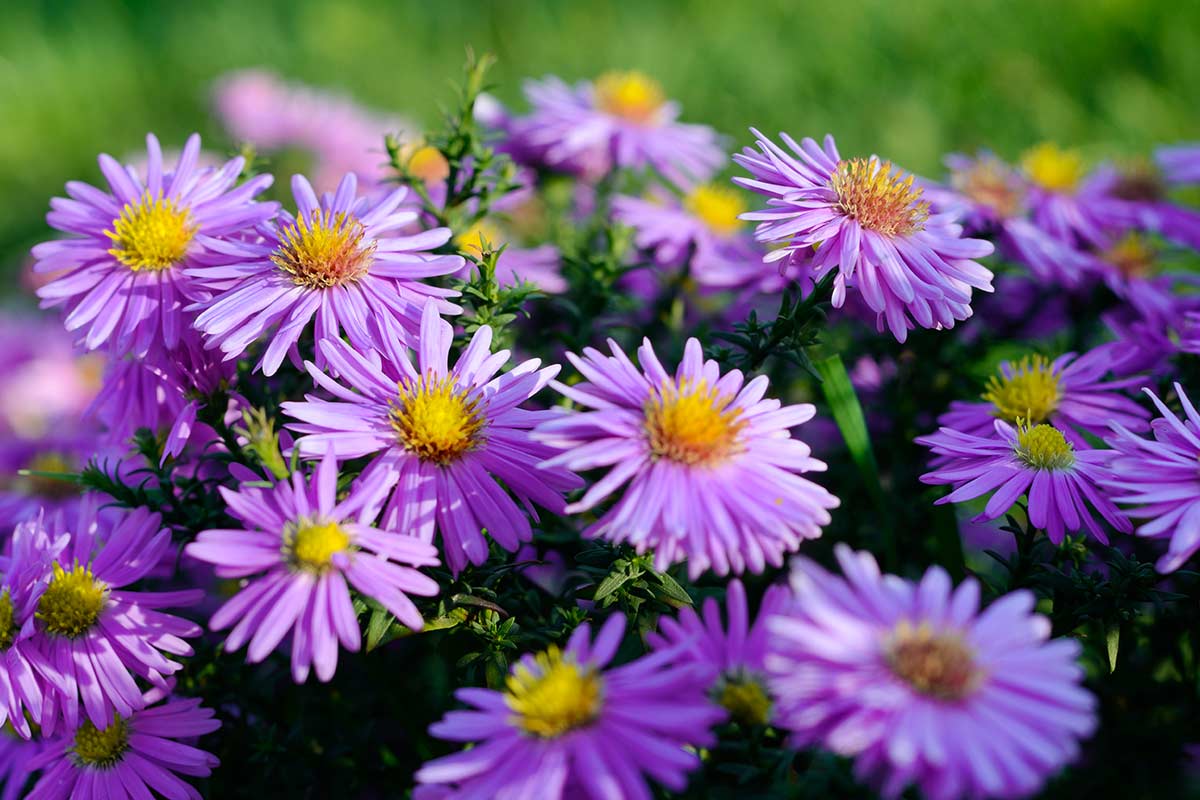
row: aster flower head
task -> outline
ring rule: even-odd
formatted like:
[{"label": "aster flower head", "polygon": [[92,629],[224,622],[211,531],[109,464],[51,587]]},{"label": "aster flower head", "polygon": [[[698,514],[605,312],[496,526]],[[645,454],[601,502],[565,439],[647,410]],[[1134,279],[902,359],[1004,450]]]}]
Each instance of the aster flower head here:
[{"label": "aster flower head", "polygon": [[206,335],[209,347],[218,347],[227,359],[238,358],[257,338],[269,337],[259,365],[266,375],[273,375],[315,319],[315,338],[335,337],[344,333],[356,348],[378,347],[388,339],[414,340],[423,304],[433,297],[442,313],[455,313],[460,309],[444,299],[456,292],[422,283],[420,279],[459,272],[465,261],[459,256],[432,253],[452,236],[448,228],[437,228],[410,235],[396,235],[397,230],[414,223],[417,213],[399,209],[409,190],[403,186],[377,200],[357,196],[357,179],[351,172],[343,178],[336,192],[317,196],[304,176],[293,176],[292,188],[299,211],[295,217],[283,211],[273,224],[260,229],[260,239],[226,244],[222,249],[227,265],[194,271],[216,295],[203,304],[195,326]]},{"label": "aster flower head", "polygon": [[881,573],[872,555],[839,544],[834,551],[844,576],[835,576],[804,557],[794,560],[792,578],[795,602],[768,623],[772,644],[766,662],[779,703],[777,723],[791,730],[795,746],[819,745],[855,759],[855,774],[877,787],[886,798],[896,798],[912,783],[930,800],[955,800],[962,797],[1018,798],[1034,793],[1054,772],[1077,757],[1079,740],[1090,735],[1096,725],[1094,698],[1082,688],[1083,670],[1078,666],[1079,644],[1070,638],[1050,640],[1051,622],[1034,611],[1035,595],[1024,590],[1005,595],[980,612],[978,583],[970,578],[954,588],[945,570],[932,566],[918,584]]},{"label": "aster flower head", "polygon": [[373,458],[362,474],[362,491],[381,505],[387,499],[383,527],[408,533],[430,544],[440,532],[446,564],[457,574],[467,563],[482,564],[489,548],[483,531],[510,553],[532,538],[532,527],[521,506],[535,516],[534,504],[559,514],[565,506],[563,494],[579,485],[579,479],[562,469],[538,470],[537,465],[555,452],[530,437],[529,429],[555,413],[520,408],[558,373],[558,366],[541,367],[538,359],[527,360],[506,373],[496,375],[509,359],[509,351],[491,352],[492,329],[480,326],[454,366],[447,364],[454,331],[430,303],[423,312],[415,367],[405,348],[389,346],[384,357],[373,351],[365,355],[336,339],[323,339],[317,346],[340,383],[309,364],[308,369],[318,387],[333,395],[334,402],[311,395],[303,402],[283,403],[284,413],[300,421],[288,426],[301,435],[295,445],[305,457],[322,456],[331,448],[338,459]]},{"label": "aster flower head", "polygon": [[648,777],[676,792],[686,787],[687,773],[699,766],[699,757],[687,747],[712,744],[710,726],[720,720],[723,712],[708,701],[702,690],[703,666],[673,664],[674,653],[665,650],[618,667],[610,667],[625,630],[625,618],[617,613],[606,622],[593,642],[588,624],[577,627],[564,650],[554,646],[538,654],[527,654],[513,666],[504,691],[473,688],[457,690],[456,697],[471,708],[450,712],[429,731],[443,740],[478,743],[470,749],[428,762],[415,775],[420,785],[445,787],[445,797],[544,798],[649,798]]},{"label": "aster flower head", "polygon": [[1030,184],[1029,202],[1033,223],[1053,237],[1069,246],[1103,249],[1109,245],[1116,226],[1128,221],[1130,209],[1127,203],[1112,194],[1112,171],[1105,168],[1089,173],[1081,154],[1075,150],[1062,148],[1047,141],[1024,152],[1021,161],[1022,172]]},{"label": "aster flower head", "polygon": [[26,797],[25,787],[36,771],[32,764],[43,750],[44,745],[41,739],[28,740],[15,735],[7,728],[0,728],[0,800],[21,800]]},{"label": "aster flower head", "polygon": [[190,739],[211,733],[221,726],[211,710],[203,707],[197,699],[172,699],[158,705],[144,707],[101,724],[88,721],[48,742],[30,766],[44,771],[26,800],[109,800],[113,798],[150,798],[152,793],[181,800],[201,800],[200,792],[178,776],[207,777],[219,763],[215,756],[179,739]]},{"label": "aster flower head", "polygon": [[99,157],[100,170],[110,186],[107,192],[79,181],[67,183],[68,198],[54,198],[47,223],[70,236],[33,247],[36,273],[62,273],[37,290],[43,307],[62,307],[66,314],[64,324],[68,330],[79,333],[81,343],[90,350],[106,345],[111,353],[143,355],[153,344],[173,348],[189,323],[184,306],[205,296],[189,272],[211,265],[225,243],[271,218],[276,211],[276,204],[254,202],[254,197],[271,185],[272,177],[262,174],[236,186],[245,162],[240,156],[218,168],[199,168],[200,138],[190,137],[173,170],[165,173],[159,141],[148,134],[146,176],[104,154]]},{"label": "aster flower head", "polygon": [[647,641],[656,651],[673,650],[678,653],[677,663],[694,663],[708,667],[713,677],[709,685],[709,697],[726,711],[732,720],[743,725],[767,725],[772,719],[773,698],[766,679],[765,660],[768,650],[767,621],[787,605],[791,592],[784,586],[771,586],[766,591],[754,622],[750,624],[745,588],[740,580],[734,579],[728,584],[726,598],[726,622],[722,622],[721,612],[715,598],[706,599],[700,616],[690,607],[682,608],[677,620],[666,616],[659,621],[659,631],[648,634]]},{"label": "aster flower head", "polygon": [[233,652],[249,642],[247,658],[252,664],[264,660],[291,630],[291,672],[297,684],[305,681],[312,667],[321,681],[329,681],[336,671],[339,640],[343,648],[357,653],[362,638],[351,602],[350,587],[382,604],[404,625],[415,631],[423,626],[422,616],[408,595],[436,596],[438,584],[415,568],[439,564],[434,546],[416,539],[370,527],[371,513],[363,513],[361,486],[353,486],[347,499],[337,502],[338,469],[334,456],[323,457],[307,484],[299,472],[264,489],[253,474],[243,476],[255,481],[236,490],[220,489],[230,511],[246,528],[206,530],[184,549],[189,556],[215,565],[218,578],[253,579],[210,618],[213,631],[234,626],[224,646]]},{"label": "aster flower head", "polygon": [[673,376],[663,368],[647,339],[638,351],[640,369],[610,340],[611,357],[588,347],[581,356],[567,355],[586,381],[570,386],[555,383],[555,388],[587,411],[561,415],[541,424],[534,435],[560,452],[543,465],[581,471],[608,467],[608,473],[566,510],[571,513],[587,512],[627,485],[616,502],[583,532],[585,536],[630,543],[641,553],[652,549],[658,570],[687,558],[693,579],[709,568],[720,574],[762,571],[768,563],[776,566],[805,539],[818,537],[838,499],[800,474],[826,469],[805,443],[791,436],[790,429],[812,418],[816,409],[809,404],[784,406],[777,400],[764,398],[769,380],[762,375],[747,383],[737,369],[722,376],[716,361],[705,360],[698,339],[688,339],[683,360]]},{"label": "aster flower head", "polygon": [[823,147],[807,137],[799,144],[784,133],[780,137],[792,152],[785,151],[753,128],[758,150],[747,148],[733,159],[753,176],[734,178],[735,182],[767,197],[767,209],[745,213],[743,219],[759,221],[755,234],[759,241],[781,245],[765,256],[767,263],[793,258],[807,263],[807,273],[815,283],[837,268],[832,300],[834,307],[843,307],[849,288],[856,288],[876,316],[880,331],[886,326],[901,343],[912,326],[949,328],[970,316],[973,290],[991,291],[992,273],[974,260],[991,254],[993,246],[984,240],[965,238],[954,214],[933,214],[913,177],[876,158],[842,159],[831,136],[826,137]]},{"label": "aster flower head", "polygon": [[1119,532],[1130,532],[1133,528],[1099,486],[1110,477],[1108,464],[1113,452],[1072,445],[1061,429],[1047,423],[1033,424],[1021,420],[1016,427],[995,419],[993,435],[982,436],[944,427],[935,433],[915,439],[939,457],[934,469],[920,477],[923,483],[954,486],[953,491],[936,503],[966,502],[994,491],[978,519],[994,519],[1006,513],[1022,495],[1028,494],[1028,517],[1033,526],[1045,530],[1052,543],[1061,543],[1066,533],[1085,529],[1104,544],[1109,539],[1096,514]]},{"label": "aster flower head", "polygon": [[1155,163],[1162,173],[1166,182],[1173,185],[1200,183],[1200,143],[1183,143],[1158,148],[1153,155]]}]

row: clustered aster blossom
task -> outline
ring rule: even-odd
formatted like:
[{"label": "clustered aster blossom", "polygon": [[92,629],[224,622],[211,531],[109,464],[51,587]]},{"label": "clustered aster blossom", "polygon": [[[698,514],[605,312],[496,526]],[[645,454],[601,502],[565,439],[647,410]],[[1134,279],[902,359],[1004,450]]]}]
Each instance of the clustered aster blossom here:
[{"label": "clustered aster blossom", "polygon": [[565,467],[577,472],[609,467],[609,472],[566,509],[570,514],[589,511],[627,484],[624,494],[582,535],[632,544],[640,552],[653,551],[659,570],[686,558],[692,577],[710,569],[719,574],[762,571],[768,564],[776,566],[805,539],[817,538],[839,500],[800,473],[825,470],[804,442],[791,437],[790,429],[813,418],[816,408],[807,404],[784,406],[777,400],[764,399],[769,380],[762,375],[746,383],[740,370],[721,375],[717,362],[704,359],[698,339],[688,339],[683,359],[673,376],[664,369],[647,339],[638,350],[639,370],[611,339],[611,357],[588,347],[581,356],[566,355],[586,381],[571,385],[555,383],[556,390],[587,410],[550,419],[539,426],[534,436],[562,453],[544,462],[547,468]]},{"label": "clustered aster blossom", "polygon": [[1005,595],[980,612],[978,582],[969,578],[954,589],[945,570],[932,566],[917,584],[881,572],[872,555],[839,544],[834,551],[844,576],[835,576],[805,557],[795,560],[792,575],[794,603],[767,623],[774,645],[766,661],[778,702],[777,723],[791,731],[795,746],[820,745],[855,759],[855,774],[876,786],[886,798],[896,798],[913,783],[931,800],[956,800],[963,797],[1019,798],[1033,793],[1058,769],[1076,759],[1079,739],[1089,736],[1096,724],[1094,698],[1080,686],[1084,673],[1076,662],[1081,648],[1072,638],[1049,641],[1050,621],[1033,612],[1035,597],[1024,590]]}]

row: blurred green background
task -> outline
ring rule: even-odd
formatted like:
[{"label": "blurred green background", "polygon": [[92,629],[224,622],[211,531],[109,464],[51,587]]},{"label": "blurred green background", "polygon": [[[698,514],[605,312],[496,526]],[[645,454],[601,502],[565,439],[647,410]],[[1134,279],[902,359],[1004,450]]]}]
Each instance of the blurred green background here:
[{"label": "blurred green background", "polygon": [[1093,157],[1143,152],[1156,143],[1200,138],[1200,3],[1174,0],[825,0],[557,2],[550,0],[216,0],[212,2],[10,2],[5,3],[0,35],[0,262],[15,267],[29,245],[44,237],[46,201],[70,178],[96,179],[95,154],[136,152],[146,131],[155,130],[168,147],[177,147],[188,132],[199,129],[213,150],[229,146],[211,112],[211,82],[227,70],[261,65],[290,79],[349,93],[366,104],[428,122],[459,72],[466,44],[499,55],[497,95],[517,102],[521,78],[555,73],[574,80],[612,68],[639,68],[658,78],[683,105],[685,120],[712,123],[740,146],[750,125],[802,135],[836,134],[843,153],[883,153],[913,170],[936,175],[943,152],[986,145],[1011,158],[1037,139],[1080,145]]}]

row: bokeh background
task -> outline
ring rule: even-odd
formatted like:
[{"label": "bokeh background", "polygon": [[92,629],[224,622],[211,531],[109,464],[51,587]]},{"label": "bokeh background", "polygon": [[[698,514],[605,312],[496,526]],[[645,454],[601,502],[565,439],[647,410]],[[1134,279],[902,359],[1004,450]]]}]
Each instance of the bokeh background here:
[{"label": "bokeh background", "polygon": [[459,72],[466,44],[499,56],[496,92],[502,100],[518,102],[522,78],[554,73],[573,80],[615,68],[638,68],[661,80],[669,94],[683,102],[685,120],[713,124],[739,146],[747,141],[747,125],[811,135],[834,132],[845,153],[878,152],[924,174],[937,174],[943,152],[987,146],[1010,158],[1034,141],[1048,139],[1079,146],[1094,159],[1143,152],[1152,144],[1200,137],[1200,3],[1171,0],[823,0],[560,2],[552,0],[215,0],[211,2],[94,2],[9,0],[4,6],[0,35],[0,259],[5,275],[14,276],[29,246],[47,235],[43,220],[47,201],[70,178],[96,179],[95,153],[129,154],[152,129],[169,148],[197,129],[211,151],[235,147],[213,114],[212,82],[230,70],[261,66],[289,79],[348,94],[369,106],[424,122],[433,120]]}]

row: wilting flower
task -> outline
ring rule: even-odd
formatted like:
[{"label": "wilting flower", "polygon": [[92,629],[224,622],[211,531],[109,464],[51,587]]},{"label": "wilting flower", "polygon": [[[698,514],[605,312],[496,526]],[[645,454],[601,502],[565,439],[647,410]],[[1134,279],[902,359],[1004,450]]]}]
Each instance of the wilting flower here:
[{"label": "wilting flower", "polygon": [[172,172],[164,173],[160,144],[152,134],[147,136],[148,160],[144,182],[133,169],[101,154],[99,166],[110,187],[109,193],[75,180],[66,184],[68,198],[54,198],[47,220],[51,226],[72,236],[34,246],[37,273],[63,272],[37,291],[44,307],[64,307],[66,329],[81,332],[81,341],[89,350],[105,345],[115,354],[144,354],[153,344],[173,348],[189,322],[184,312],[185,305],[204,296],[189,273],[213,263],[225,242],[274,216],[276,203],[255,203],[253,198],[272,184],[272,176],[262,174],[235,186],[245,163],[241,157],[233,159],[220,168],[197,169],[201,141],[197,135],[190,137]]},{"label": "wilting flower", "polygon": [[177,740],[197,737],[216,731],[221,726],[212,711],[201,706],[198,699],[177,699],[121,715],[100,724],[88,721],[48,743],[30,766],[45,771],[26,800],[110,800],[114,798],[151,798],[152,791],[168,798],[201,800],[200,792],[176,775],[207,777],[220,762],[214,755]]},{"label": "wilting flower", "polygon": [[439,564],[435,547],[415,538],[370,527],[371,514],[362,512],[362,488],[356,485],[346,500],[337,502],[338,469],[335,458],[328,454],[319,464],[307,485],[299,473],[268,488],[246,483],[237,492],[220,487],[231,514],[245,525],[245,529],[204,531],[185,549],[189,556],[216,565],[218,578],[239,579],[257,576],[210,618],[210,628],[219,630],[235,625],[224,646],[233,652],[249,641],[247,661],[260,662],[292,631],[291,671],[297,684],[306,681],[311,665],[321,681],[329,681],[336,671],[339,639],[345,649],[356,653],[362,641],[348,587],[382,604],[404,625],[416,631],[424,625],[421,615],[408,595],[436,596],[437,583],[414,568]]},{"label": "wilting flower", "polygon": [[[198,316],[195,326],[230,359],[238,357],[256,340],[272,331],[259,365],[266,375],[273,375],[314,319],[317,339],[345,334],[357,348],[379,347],[383,341],[398,338],[407,342],[415,336],[421,310],[428,299],[454,296],[454,291],[422,283],[420,279],[457,272],[465,263],[461,257],[430,252],[450,239],[450,229],[439,228],[404,236],[394,233],[417,220],[414,211],[398,210],[408,191],[402,186],[377,201],[357,197],[357,180],[351,172],[343,178],[335,194],[325,194],[319,199],[304,176],[293,176],[292,187],[298,209],[296,218],[283,211],[272,226],[261,229],[261,240],[223,244],[226,265],[191,272],[217,293]],[[458,311],[457,307],[441,299],[437,306],[444,314]]]},{"label": "wilting flower", "polygon": [[704,360],[698,339],[688,339],[683,360],[673,376],[664,370],[647,339],[638,352],[639,370],[611,339],[611,357],[588,347],[581,356],[567,356],[587,381],[570,386],[558,384],[554,388],[589,411],[563,415],[541,424],[534,435],[561,452],[543,465],[581,471],[605,467],[610,471],[566,510],[571,513],[587,512],[628,483],[617,502],[583,533],[631,544],[640,552],[654,550],[657,569],[687,558],[693,578],[710,568],[719,574],[762,571],[767,564],[776,566],[805,539],[818,537],[838,499],[799,473],[825,470],[825,463],[812,458],[809,446],[791,436],[790,429],[812,418],[816,409],[810,404],[784,406],[777,400],[764,398],[769,380],[763,375],[745,384],[739,370],[721,376],[717,362]]},{"label": "wilting flower", "polygon": [[1184,413],[1183,420],[1149,390],[1145,390],[1161,414],[1152,422],[1152,438],[1139,436],[1117,422],[1106,442],[1116,451],[1105,483],[1116,502],[1130,507],[1124,512],[1135,518],[1146,520],[1136,531],[1139,536],[1168,539],[1168,550],[1156,564],[1160,572],[1177,571],[1200,547],[1200,473],[1196,470],[1200,455],[1200,417],[1181,385],[1175,382],[1174,387]]},{"label": "wilting flower", "polygon": [[855,774],[876,786],[886,798],[897,798],[912,783],[930,800],[957,800],[964,797],[1022,798],[1034,792],[1054,773],[1077,756],[1079,739],[1090,735],[1096,725],[1094,698],[1082,688],[1083,670],[1078,666],[1079,644],[1069,637],[1050,641],[1050,621],[1033,612],[1035,597],[1028,590],[1009,593],[980,612],[978,582],[969,578],[954,590],[944,569],[932,566],[917,584],[881,572],[872,555],[839,544],[835,552],[844,577],[835,576],[804,557],[794,561],[792,580],[795,599],[784,614],[770,619],[771,648],[766,661],[779,704],[775,723],[791,730],[795,746],[818,745],[855,759]]},{"label": "wilting flower", "polygon": [[554,294],[566,291],[567,283],[561,274],[561,257],[558,249],[550,243],[528,248],[513,245],[509,234],[491,219],[485,219],[477,222],[454,238],[456,246],[463,252],[478,258],[482,258],[484,244],[492,251],[505,247],[496,260],[496,281],[503,286],[513,286],[525,281],[545,292]]},{"label": "wilting flower", "polygon": [[647,642],[657,651],[672,650],[677,653],[677,663],[695,663],[708,667],[713,677],[709,687],[709,697],[727,711],[732,720],[743,725],[767,725],[771,720],[774,701],[766,679],[765,660],[768,649],[767,620],[784,608],[791,593],[785,586],[770,586],[765,593],[755,621],[750,625],[745,589],[740,580],[734,579],[728,584],[726,599],[726,623],[722,623],[720,610],[715,599],[710,597],[705,602],[700,616],[690,606],[680,610],[678,621],[664,616],[659,623],[659,631],[647,634]]},{"label": "wilting flower", "polygon": [[911,326],[950,328],[969,316],[973,288],[990,292],[992,273],[974,260],[990,254],[994,247],[984,240],[963,238],[962,228],[952,214],[932,214],[914,179],[875,157],[842,160],[831,136],[826,137],[823,149],[809,138],[798,144],[784,133],[780,138],[792,150],[790,154],[753,129],[759,150],[748,148],[733,158],[753,176],[734,178],[735,182],[769,198],[766,210],[745,213],[742,219],[757,220],[756,239],[781,245],[765,256],[767,263],[791,258],[804,264],[807,275],[814,283],[836,268],[832,299],[834,307],[843,307],[850,287],[856,288],[876,315],[879,329],[886,327],[903,343]]},{"label": "wilting flower", "polygon": [[322,339],[317,348],[344,386],[308,364],[313,380],[338,400],[331,402],[309,395],[304,402],[283,403],[284,412],[301,422],[288,426],[302,435],[295,444],[303,455],[314,458],[332,450],[339,460],[374,456],[362,474],[361,491],[381,503],[390,494],[383,521],[386,529],[399,530],[432,544],[437,530],[442,537],[446,563],[456,574],[469,563],[482,564],[489,550],[482,531],[511,553],[532,537],[531,525],[512,495],[533,514],[533,503],[560,514],[564,508],[563,494],[578,485],[578,479],[563,470],[539,470],[536,465],[554,453],[548,446],[531,440],[529,429],[555,412],[530,410],[518,407],[550,382],[559,367],[541,367],[538,359],[527,360],[505,374],[496,374],[509,360],[509,351],[490,352],[492,329],[480,326],[452,369],[447,362],[454,331],[429,303],[422,317],[416,368],[403,348],[389,347],[382,361],[378,353],[364,355],[337,339]]},{"label": "wilting flower", "polygon": [[994,420],[994,435],[982,436],[944,427],[932,434],[916,438],[917,443],[927,446],[939,458],[934,470],[921,476],[922,483],[952,485],[955,489],[936,503],[964,502],[994,491],[979,519],[994,519],[1006,513],[1021,496],[1028,493],[1028,520],[1039,529],[1044,529],[1052,542],[1060,544],[1066,533],[1086,529],[1102,543],[1109,540],[1094,511],[1118,531],[1129,532],[1133,528],[1108,498],[1100,492],[1099,485],[1109,477],[1108,463],[1113,452],[1072,445],[1058,427],[1044,423],[1033,425],[1023,421],[1015,428],[1002,420]]},{"label": "wilting flower", "polygon": [[479,688],[459,689],[455,696],[471,709],[450,712],[429,731],[442,740],[479,743],[467,750],[426,763],[416,774],[418,783],[447,786],[448,797],[545,798],[648,798],[647,776],[675,792],[687,785],[687,773],[699,766],[699,758],[689,747],[709,745],[713,740],[709,727],[722,718],[722,711],[708,702],[703,693],[704,667],[672,664],[674,652],[660,652],[608,670],[626,629],[623,615],[610,616],[593,643],[587,623],[577,628],[563,651],[554,646],[536,655],[528,654],[514,665],[503,692]]}]

